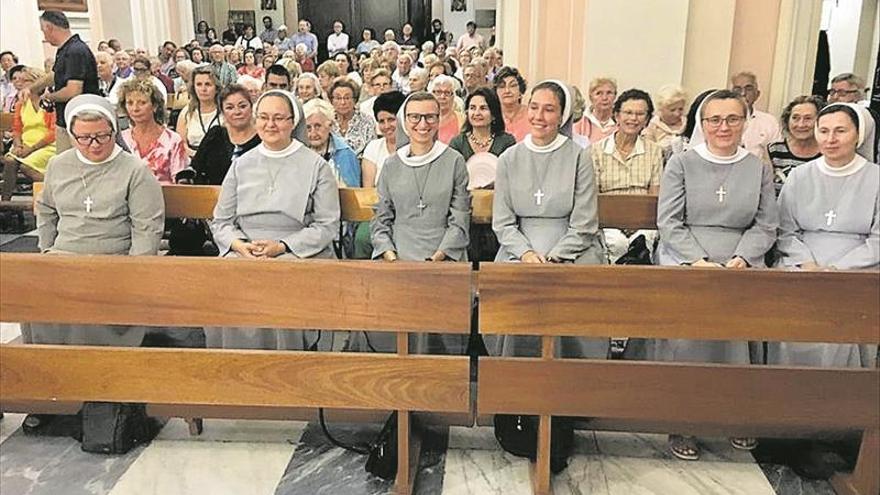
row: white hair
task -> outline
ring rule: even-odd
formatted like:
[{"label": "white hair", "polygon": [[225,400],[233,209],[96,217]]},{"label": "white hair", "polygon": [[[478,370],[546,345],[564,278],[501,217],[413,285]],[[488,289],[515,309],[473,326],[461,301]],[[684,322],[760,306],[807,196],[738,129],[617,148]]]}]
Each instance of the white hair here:
[{"label": "white hair", "polygon": [[431,52],[434,50],[435,46],[433,42],[429,40],[424,42],[421,47],[423,51]]},{"label": "white hair", "polygon": [[443,85],[451,87],[454,92],[458,92],[461,88],[459,81],[455,78],[444,74],[436,76],[429,85],[428,89],[429,93],[433,91],[435,87]]},{"label": "white hair", "polygon": [[303,105],[304,118],[308,119],[314,115],[318,114],[322,115],[331,122],[335,120],[335,110],[332,105],[328,102],[319,98],[313,98]]},{"label": "white hair", "polygon": [[390,50],[392,49],[398,52],[402,51],[401,50],[400,45],[393,41],[390,40],[385,42],[382,45],[382,50]]},{"label": "white hair", "polygon": [[685,102],[687,98],[683,89],[677,85],[664,85],[654,94],[655,105],[659,108],[663,108],[679,102]]},{"label": "white hair", "polygon": [[261,80],[247,74],[239,75],[236,82],[241,85],[249,89],[261,89],[263,84]]}]

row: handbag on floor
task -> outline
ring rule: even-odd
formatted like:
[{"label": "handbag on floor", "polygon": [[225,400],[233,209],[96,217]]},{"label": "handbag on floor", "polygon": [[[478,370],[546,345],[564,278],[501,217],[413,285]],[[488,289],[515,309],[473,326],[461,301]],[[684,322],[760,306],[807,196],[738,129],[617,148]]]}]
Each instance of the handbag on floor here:
[{"label": "handbag on floor", "polygon": [[[503,449],[516,456],[527,458],[534,462],[537,458],[537,441],[539,420],[538,416],[526,415],[515,415],[495,414],[494,419],[494,430],[496,438]],[[557,474],[567,467],[568,459],[571,453],[574,440],[573,422],[568,418],[562,417],[551,417],[551,454],[550,458],[551,472]]]},{"label": "handbag on floor", "polygon": [[145,405],[141,404],[131,404],[96,402],[88,402],[83,405],[82,412],[82,450],[86,452],[117,455],[126,453],[137,445],[151,441],[158,432],[158,425],[146,415]]}]

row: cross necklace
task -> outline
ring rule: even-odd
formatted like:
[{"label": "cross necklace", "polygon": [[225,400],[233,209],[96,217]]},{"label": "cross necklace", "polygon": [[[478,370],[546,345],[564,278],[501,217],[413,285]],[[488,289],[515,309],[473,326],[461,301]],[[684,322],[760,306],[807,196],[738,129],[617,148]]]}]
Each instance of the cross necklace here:
[{"label": "cross necklace", "polygon": [[731,164],[727,173],[721,183],[719,187],[714,193],[718,198],[718,203],[724,203],[725,197],[729,192],[724,187],[728,180],[730,175],[732,172],[735,165]]},{"label": "cross necklace", "polygon": [[[86,193],[86,197],[83,201],[85,208],[86,214],[91,214],[94,203],[95,203],[89,190],[85,177],[85,167],[81,165],[80,170],[80,176],[84,191]],[[99,177],[95,180],[93,184],[99,184],[103,179],[104,175],[106,175],[109,165],[105,164],[101,173]]]},{"label": "cross necklace", "polygon": [[830,209],[823,215],[826,219],[825,223],[826,227],[831,227],[838,215],[837,215],[836,211],[843,196],[849,181],[852,176],[853,175],[849,175],[843,182],[838,193],[837,197],[834,201]]},{"label": "cross necklace", "polygon": [[269,185],[268,191],[270,195],[274,194],[276,187],[276,183],[279,173],[280,175],[282,165],[277,168],[274,174],[272,172],[272,168],[270,163],[266,163],[267,174],[268,174],[271,181]]},{"label": "cross necklace", "polygon": [[537,165],[529,168],[531,168],[533,181],[533,185],[537,187],[536,192],[532,195],[535,199],[535,206],[541,206],[543,198],[546,195],[543,190],[543,186],[546,179],[548,173],[551,167],[551,163],[547,163],[546,167],[539,183],[537,173]]},{"label": "cross necklace", "polygon": [[430,162],[427,167],[427,170],[424,181],[419,185],[418,177],[416,173],[416,167],[409,167],[412,171],[414,180],[417,188],[419,201],[417,205],[419,215],[421,215],[425,208],[427,208],[427,205],[424,201],[424,194],[427,184],[432,168],[434,162]]}]

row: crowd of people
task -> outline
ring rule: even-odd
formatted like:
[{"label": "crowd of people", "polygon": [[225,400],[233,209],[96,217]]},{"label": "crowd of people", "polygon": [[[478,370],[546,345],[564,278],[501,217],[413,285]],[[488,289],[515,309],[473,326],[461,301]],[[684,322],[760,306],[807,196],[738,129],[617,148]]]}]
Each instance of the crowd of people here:
[{"label": "crowd of people", "polygon": [[[202,20],[192,41],[180,47],[168,40],[155,55],[111,40],[91,50],[71,30],[63,14],[47,10],[40,19],[47,41],[59,48],[51,73],[20,65],[10,51],[1,54],[3,110],[16,114],[11,146],[4,158],[4,196],[10,195],[18,171],[46,185],[37,203],[39,241],[42,252],[148,255],[158,251],[164,228],[160,184],[187,183],[220,185],[222,191],[209,229],[220,256],[260,259],[360,257],[379,260],[603,264],[616,262],[640,236],[645,236],[655,264],[736,269],[772,266],[804,270],[877,269],[880,264],[880,174],[875,116],[864,106],[865,82],[853,73],[834,76],[827,101],[809,94],[792,99],[778,118],[755,108],[761,94],[758,78],[750,71],[734,74],[726,88],[711,88],[691,96],[673,84],[652,95],[636,87],[621,91],[613,77],[597,77],[583,91],[560,80],[529,84],[518,69],[504,64],[503,51],[477,35],[474,22],[453,46],[439,19],[421,44],[409,24],[377,41],[369,28],[356,44],[338,21],[326,41],[329,59],[318,61],[318,39],[303,19],[294,34],[264,18],[262,34],[249,25],[239,34],[232,25],[220,36]],[[650,340],[630,342],[633,359],[824,366],[875,366],[877,350],[857,345],[770,343],[766,348],[747,342]],[[658,195],[657,230],[633,232],[598,228],[597,194]],[[314,338],[305,332],[205,329],[210,347],[301,349]],[[376,187],[379,199],[372,222],[341,225],[338,187]],[[84,334],[33,328],[30,342],[139,345],[139,336],[127,333]],[[609,340],[565,338],[557,348],[562,357],[608,357]],[[470,226],[471,190],[494,188],[492,229]],[[539,348],[534,338],[512,337],[485,342],[492,355],[536,355]],[[427,336],[416,345],[420,352],[463,353],[465,345],[459,338]],[[681,459],[697,459],[700,450],[694,438],[672,435],[669,448]],[[356,340],[344,340],[327,348],[361,350]],[[736,448],[754,449],[755,439],[734,438]]]}]

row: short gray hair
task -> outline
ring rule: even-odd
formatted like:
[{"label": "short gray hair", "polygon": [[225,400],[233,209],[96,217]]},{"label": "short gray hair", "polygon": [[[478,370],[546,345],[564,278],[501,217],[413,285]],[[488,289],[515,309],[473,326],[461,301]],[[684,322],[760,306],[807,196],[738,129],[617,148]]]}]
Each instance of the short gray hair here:
[{"label": "short gray hair", "polygon": [[335,110],[332,105],[328,102],[319,98],[313,98],[304,104],[303,107],[304,119],[307,119],[314,115],[318,114],[322,115],[332,122],[335,120]]},{"label": "short gray hair", "polygon": [[831,81],[831,84],[837,83],[844,82],[854,85],[860,90],[865,89],[865,82],[862,78],[857,75],[853,73],[841,73],[833,78]]}]

